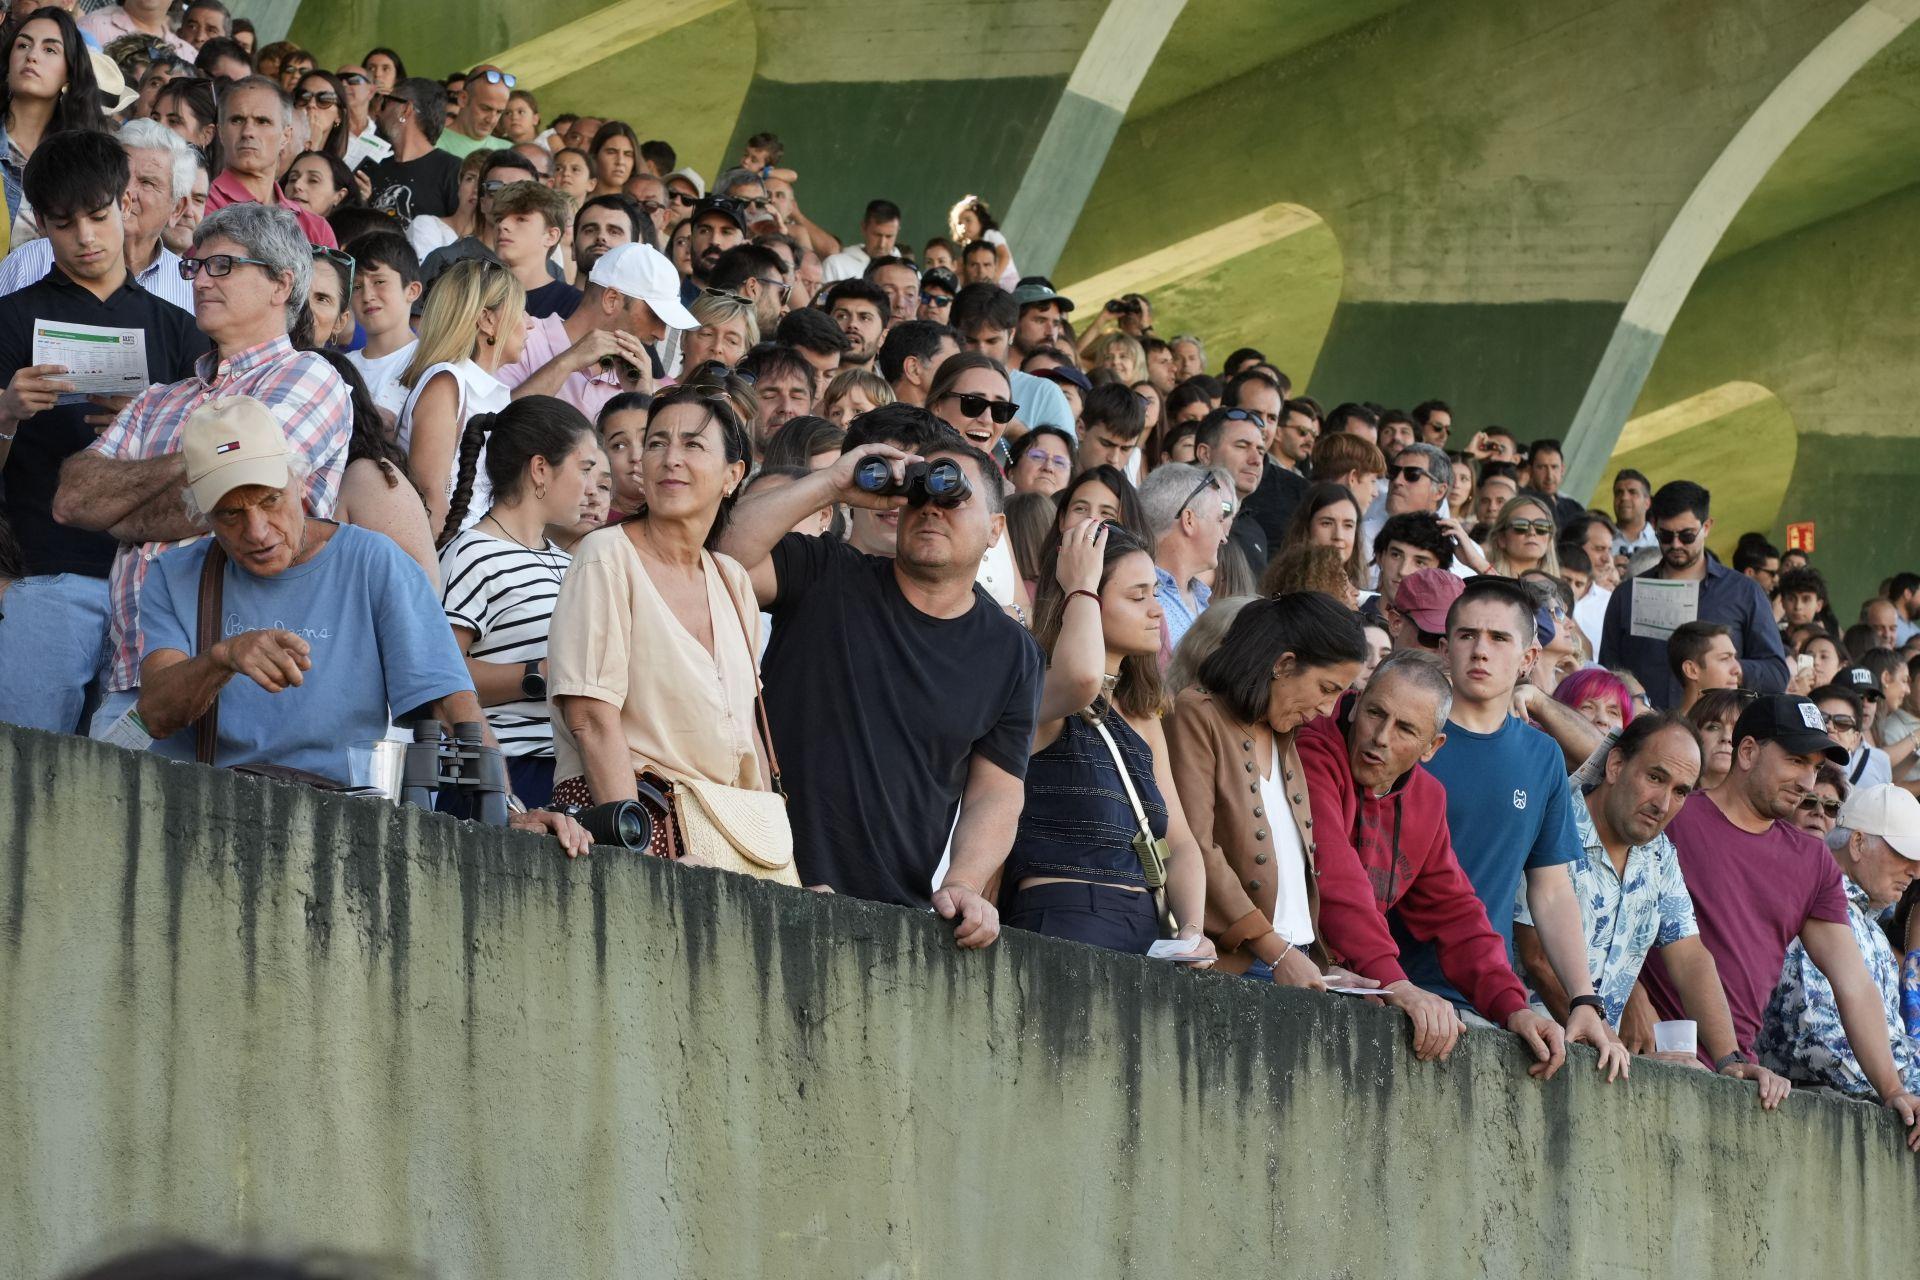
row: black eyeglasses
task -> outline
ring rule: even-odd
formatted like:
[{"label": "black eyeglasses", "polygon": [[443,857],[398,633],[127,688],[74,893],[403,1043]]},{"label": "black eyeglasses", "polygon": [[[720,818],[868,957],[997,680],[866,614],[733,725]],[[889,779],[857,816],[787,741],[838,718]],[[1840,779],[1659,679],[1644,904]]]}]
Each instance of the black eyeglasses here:
[{"label": "black eyeglasses", "polygon": [[1800,811],[1809,815],[1823,814],[1828,818],[1837,820],[1842,805],[1841,801],[1816,795],[1808,795],[1797,806]]},{"label": "black eyeglasses", "polygon": [[1012,420],[1020,407],[1013,401],[995,400],[983,395],[970,393],[948,392],[945,397],[957,400],[962,413],[969,418],[977,418],[983,413],[987,413],[996,424],[1004,425]]},{"label": "black eyeglasses", "polygon": [[1682,546],[1690,546],[1694,544],[1703,530],[1699,527],[1686,528],[1688,529],[1675,530],[1656,529],[1656,538],[1659,544],[1664,546],[1672,543],[1677,540]]},{"label": "black eyeglasses", "polygon": [[301,90],[294,94],[294,104],[303,107],[316,104],[324,106],[338,106],[340,101],[339,96],[330,90],[320,91]]},{"label": "black eyeglasses", "polygon": [[[1389,466],[1386,475],[1389,483],[1396,478],[1405,479],[1409,484],[1423,479],[1432,480],[1432,476],[1427,468],[1418,466]],[[1546,532],[1551,532],[1552,528],[1550,524]],[[1519,528],[1518,523],[1514,527]]]},{"label": "black eyeglasses", "polygon": [[229,275],[236,265],[258,265],[272,274],[277,273],[277,268],[267,261],[251,257],[227,254],[216,254],[205,257],[182,257],[178,263],[181,279],[190,281],[194,279],[204,270],[210,277],[221,278]]},{"label": "black eyeglasses", "polygon": [[477,77],[468,77],[468,84],[475,78],[491,84],[503,84],[510,89],[517,85],[517,78],[512,74],[493,69],[489,69],[477,74]]}]

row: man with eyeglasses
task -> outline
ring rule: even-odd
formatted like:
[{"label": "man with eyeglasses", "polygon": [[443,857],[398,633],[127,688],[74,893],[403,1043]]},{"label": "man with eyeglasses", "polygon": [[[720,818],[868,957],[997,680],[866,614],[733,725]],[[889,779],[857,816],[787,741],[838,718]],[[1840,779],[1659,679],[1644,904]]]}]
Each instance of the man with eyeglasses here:
[{"label": "man with eyeglasses", "polygon": [[1438,515],[1444,506],[1451,482],[1451,463],[1444,451],[1430,445],[1405,445],[1389,458],[1386,490],[1363,520],[1363,545],[1369,545],[1392,516],[1420,513]]},{"label": "man with eyeglasses", "polygon": [[170,547],[202,535],[184,508],[185,471],[180,450],[181,432],[194,410],[216,399],[245,394],[266,403],[306,467],[307,514],[322,518],[332,514],[343,472],[352,413],[345,385],[319,354],[295,350],[286,335],[304,305],[312,277],[312,249],[289,210],[248,201],[213,212],[196,229],[192,252],[180,265],[194,285],[197,325],[214,346],[183,381],[153,386],[137,397],[90,447],[65,461],[52,513],[61,524],[110,533],[119,544],[110,579],[111,655],[104,698],[91,726],[98,737],[137,701],[138,666],[143,642],[138,610],[140,590],[153,559]]},{"label": "man with eyeglasses", "polygon": [[1214,569],[1236,508],[1231,483],[1220,471],[1184,463],[1166,463],[1149,474],[1140,487],[1140,499],[1154,544],[1156,598],[1162,606],[1165,637],[1162,652],[1163,666],[1188,629],[1211,602],[1211,589],[1201,577]]},{"label": "man with eyeglasses", "polygon": [[[62,527],[52,510],[62,464],[96,440],[104,406],[91,397],[70,397],[62,365],[33,363],[33,333],[38,325],[85,324],[144,334],[148,377],[163,383],[185,377],[209,344],[189,313],[140,286],[122,249],[132,232],[123,205],[131,176],[130,155],[106,135],[91,130],[51,134],[26,165],[22,188],[38,219],[48,257],[42,277],[11,293],[0,314],[0,520],[17,536],[24,574],[7,589],[6,607],[13,616],[5,661],[0,662],[0,721],[56,732],[84,732],[81,716],[88,691],[98,681],[108,636],[109,574],[118,545],[105,533]],[[137,122],[178,143],[162,126]]]},{"label": "man with eyeglasses", "polygon": [[[1689,610],[1696,620],[1720,623],[1728,628],[1740,661],[1743,687],[1763,693],[1783,692],[1791,675],[1768,597],[1752,579],[1731,570],[1709,554],[1706,543],[1712,529],[1708,490],[1687,480],[1664,484],[1653,498],[1648,515],[1662,553],[1661,563],[1636,578],[1624,581],[1607,604],[1599,661],[1608,668],[1627,667],[1640,680],[1654,706],[1671,708],[1679,704],[1683,691],[1667,662],[1667,638]],[[1636,604],[1643,595],[1660,614],[1644,621],[1636,617]],[[1683,588],[1639,585],[1643,583],[1687,583]]]},{"label": "man with eyeglasses", "polygon": [[[1222,469],[1232,481],[1236,506],[1242,508],[1261,483],[1265,467],[1265,426],[1259,415],[1249,409],[1223,407],[1208,414],[1195,434],[1195,466]],[[1264,530],[1255,516],[1243,509],[1228,535],[1240,548],[1256,577],[1264,571],[1268,557],[1268,544]]]},{"label": "man with eyeglasses", "polygon": [[293,105],[285,92],[274,81],[255,75],[233,84],[218,100],[218,133],[227,168],[210,183],[207,205],[209,214],[236,203],[255,202],[288,210],[312,245],[338,249],[338,242],[328,222],[287,199],[277,180],[280,158],[292,135]]},{"label": "man with eyeglasses", "polygon": [[[1827,731],[1849,755],[1842,769],[1849,787],[1854,789],[1892,783],[1892,763],[1886,752],[1871,744],[1866,733],[1872,714],[1867,698],[1880,698],[1880,690],[1871,673],[1860,667],[1841,672],[1833,684],[1814,689],[1810,695],[1825,718]],[[1857,675],[1864,683],[1854,683]]]},{"label": "man with eyeglasses", "polygon": [[398,83],[391,94],[375,94],[372,105],[375,127],[393,151],[386,159],[364,161],[357,172],[365,178],[361,191],[374,207],[393,213],[404,226],[420,215],[451,216],[459,204],[460,158],[434,146],[442,132],[446,103],[445,88],[427,77],[410,77]]},{"label": "man with eyeglasses", "polygon": [[434,145],[458,158],[463,158],[479,148],[493,145],[492,134],[507,105],[511,91],[517,82],[516,77],[490,65],[483,65],[473,69],[466,77],[463,98],[452,120]]},{"label": "man with eyeglasses", "polygon": [[[1823,714],[1812,700],[1773,693],[1755,698],[1740,715],[1733,732],[1734,760],[1720,785],[1691,795],[1669,826],[1704,944],[1713,957],[1733,1016],[1737,1048],[1712,1064],[1719,1071],[1735,1060],[1752,1061],[1773,992],[1780,980],[1791,943],[1797,938],[1831,987],[1840,1036],[1859,1066],[1864,1087],[1900,1118],[1910,1150],[1920,1151],[1920,1102],[1902,1078],[1893,1054],[1884,1002],[1855,937],[1842,872],[1819,842],[1791,823],[1792,813],[1813,787],[1820,762],[1843,763],[1847,753],[1826,733]],[[1676,1018],[1686,1016],[1670,973],[1658,955],[1649,957],[1640,982],[1650,1003],[1643,1017]],[[1629,1045],[1650,1037],[1650,1028],[1631,1029],[1632,1006],[1622,1022]]]}]

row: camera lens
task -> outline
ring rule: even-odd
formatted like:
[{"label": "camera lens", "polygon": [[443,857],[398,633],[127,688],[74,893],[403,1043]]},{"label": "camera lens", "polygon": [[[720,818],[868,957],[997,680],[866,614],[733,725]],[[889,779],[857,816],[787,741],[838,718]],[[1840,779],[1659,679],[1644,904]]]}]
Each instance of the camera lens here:
[{"label": "camera lens", "polygon": [[627,800],[606,803],[581,810],[574,815],[594,843],[623,848],[629,851],[642,852],[649,848],[653,831],[652,817],[646,808],[637,801]]}]

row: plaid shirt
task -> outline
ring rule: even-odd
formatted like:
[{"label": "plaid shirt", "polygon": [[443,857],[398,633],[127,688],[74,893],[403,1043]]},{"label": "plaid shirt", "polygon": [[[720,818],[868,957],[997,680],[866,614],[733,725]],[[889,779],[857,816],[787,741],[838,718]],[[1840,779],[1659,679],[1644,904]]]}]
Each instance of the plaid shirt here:
[{"label": "plaid shirt", "polygon": [[[329,364],[313,353],[296,352],[284,335],[221,360],[217,351],[202,358],[193,376],[176,383],[152,386],[133,401],[89,450],[117,460],[144,460],[179,452],[186,419],[198,408],[218,398],[245,394],[263,402],[284,427],[290,448],[303,456],[309,469],[305,494],[308,514],[324,518],[333,512],[345,464],[352,413],[346,387]],[[110,574],[111,663],[108,689],[118,692],[138,687],[143,638],[138,619],[138,594],[154,558],[186,542],[154,542],[120,547]]]}]

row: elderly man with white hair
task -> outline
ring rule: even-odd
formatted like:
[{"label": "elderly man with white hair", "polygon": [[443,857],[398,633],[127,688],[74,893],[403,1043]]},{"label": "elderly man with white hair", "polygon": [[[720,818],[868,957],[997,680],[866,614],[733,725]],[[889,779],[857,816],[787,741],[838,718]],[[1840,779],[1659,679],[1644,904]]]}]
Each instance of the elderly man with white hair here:
[{"label": "elderly man with white hair", "polygon": [[[1907,1032],[1899,1008],[1899,961],[1876,917],[1899,900],[1920,873],[1920,800],[1896,785],[1881,784],[1855,789],[1841,810],[1837,824],[1826,838],[1827,849],[1841,871],[1853,936],[1881,998],[1895,1066],[1907,1090],[1920,1093],[1920,1042]],[[1798,1082],[1824,1086],[1867,1099],[1877,1093],[1852,1049],[1829,981],[1797,939],[1788,949],[1780,980],[1766,1008],[1754,1049],[1762,1064]]]},{"label": "elderly man with white hair", "polygon": [[1225,471],[1180,463],[1167,463],[1149,473],[1141,487],[1140,498],[1154,542],[1156,597],[1163,609],[1168,655],[1211,600],[1211,589],[1199,577],[1215,567],[1238,504],[1234,484]]},{"label": "elderly man with white hair", "polygon": [[[191,313],[193,306],[191,285],[179,274],[179,257],[161,241],[165,232],[186,214],[197,174],[194,152],[182,138],[153,119],[132,120],[120,127],[116,136],[128,155],[131,172],[125,203],[125,260],[133,281],[148,292]],[[11,294],[44,278],[53,266],[54,253],[51,241],[44,237],[19,245],[0,262],[0,295]]]}]

